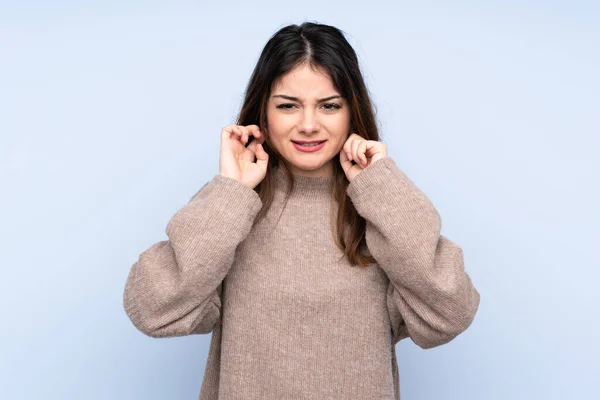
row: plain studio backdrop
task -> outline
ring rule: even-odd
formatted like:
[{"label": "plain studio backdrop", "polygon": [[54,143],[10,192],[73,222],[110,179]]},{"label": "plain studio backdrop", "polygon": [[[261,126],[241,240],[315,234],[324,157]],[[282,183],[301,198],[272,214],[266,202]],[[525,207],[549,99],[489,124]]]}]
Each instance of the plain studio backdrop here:
[{"label": "plain studio backdrop", "polygon": [[350,1],[253,2],[113,1],[1,2],[0,11],[0,213],[1,265],[0,394],[1,399],[194,399],[199,393],[211,335],[153,339],[136,330],[121,307],[127,273],[141,252],[164,238],[167,221],[205,183],[218,173],[220,130],[233,122],[255,62],[269,37],[286,24],[310,21],[331,24],[342,29],[357,52],[373,100],[388,153],[432,201],[442,216],[442,233],[463,247],[466,269],[481,294],[481,305],[471,328],[447,345],[424,351],[408,339],[397,344],[402,399],[516,400],[521,399],[599,399],[600,391],[594,381],[599,375],[599,216],[600,6],[594,1],[539,1]]}]

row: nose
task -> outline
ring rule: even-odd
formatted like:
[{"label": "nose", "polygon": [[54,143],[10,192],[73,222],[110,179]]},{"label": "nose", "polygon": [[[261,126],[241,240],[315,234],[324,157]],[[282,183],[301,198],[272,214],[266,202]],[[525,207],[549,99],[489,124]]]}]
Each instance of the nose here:
[{"label": "nose", "polygon": [[308,107],[305,107],[300,122],[299,131],[306,134],[311,134],[318,131],[320,127],[315,111]]}]

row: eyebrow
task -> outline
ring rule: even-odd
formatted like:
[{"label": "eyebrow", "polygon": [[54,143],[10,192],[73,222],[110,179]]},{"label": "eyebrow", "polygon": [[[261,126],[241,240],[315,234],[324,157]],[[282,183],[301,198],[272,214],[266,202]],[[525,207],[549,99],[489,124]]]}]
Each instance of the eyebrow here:
[{"label": "eyebrow", "polygon": [[[296,97],[281,94],[279,95],[275,95],[271,96],[274,98],[278,97],[293,101],[298,101],[299,103],[299,99]],[[318,103],[330,100],[336,98],[341,98],[341,96],[339,95],[335,95],[317,100]]]}]

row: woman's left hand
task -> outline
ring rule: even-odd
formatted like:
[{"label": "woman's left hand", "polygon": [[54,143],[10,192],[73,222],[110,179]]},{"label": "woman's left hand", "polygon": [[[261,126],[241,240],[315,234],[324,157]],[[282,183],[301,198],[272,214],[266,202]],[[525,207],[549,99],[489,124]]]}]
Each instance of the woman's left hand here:
[{"label": "woman's left hand", "polygon": [[[376,161],[387,156],[387,148],[385,144],[379,141],[367,140],[357,134],[352,133],[346,141],[340,154],[340,162],[348,180],[350,182],[364,169]],[[353,160],[357,164],[352,164]]]}]

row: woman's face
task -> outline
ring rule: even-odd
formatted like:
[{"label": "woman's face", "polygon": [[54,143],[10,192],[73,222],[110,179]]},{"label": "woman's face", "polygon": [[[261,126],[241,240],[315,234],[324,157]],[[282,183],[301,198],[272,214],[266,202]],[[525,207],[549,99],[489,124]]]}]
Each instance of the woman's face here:
[{"label": "woman's face", "polygon": [[[350,114],[348,103],[335,88],[327,72],[316,73],[306,65],[302,65],[283,75],[273,88],[267,104],[267,133],[271,144],[290,164],[294,175],[313,177],[333,176],[333,162],[339,162],[339,154],[349,134]],[[295,146],[294,141],[325,141],[316,151],[308,152],[302,151]]]}]

